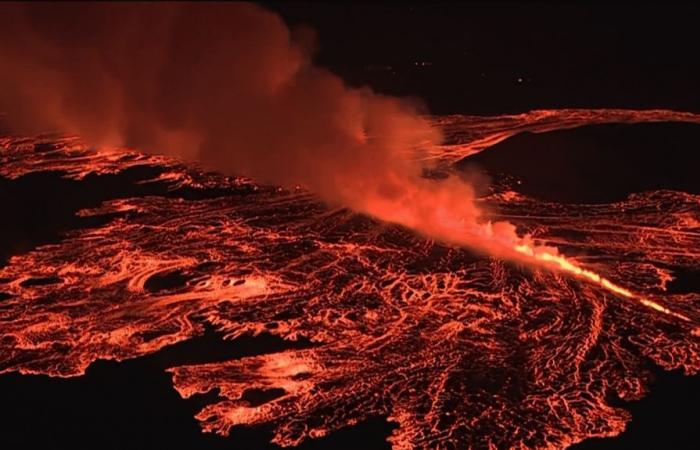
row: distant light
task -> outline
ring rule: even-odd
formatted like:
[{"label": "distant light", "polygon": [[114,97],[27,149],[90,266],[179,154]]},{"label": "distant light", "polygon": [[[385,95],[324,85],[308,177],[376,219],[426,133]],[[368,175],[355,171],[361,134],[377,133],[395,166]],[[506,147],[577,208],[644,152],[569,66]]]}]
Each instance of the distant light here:
[{"label": "distant light", "polygon": [[378,72],[386,72],[394,70],[392,69],[394,68],[390,65],[384,64],[372,64],[365,66],[365,71]]}]

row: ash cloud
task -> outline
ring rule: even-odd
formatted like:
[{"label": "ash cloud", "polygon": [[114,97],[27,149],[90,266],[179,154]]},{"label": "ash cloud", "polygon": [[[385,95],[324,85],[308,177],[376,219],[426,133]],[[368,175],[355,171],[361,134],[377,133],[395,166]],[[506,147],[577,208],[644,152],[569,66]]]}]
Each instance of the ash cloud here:
[{"label": "ash cloud", "polygon": [[505,233],[508,247],[517,237],[509,224],[484,227],[477,224],[479,214],[471,185],[453,177],[438,183],[421,177],[420,151],[441,142],[441,133],[424,119],[417,103],[347,86],[338,76],[312,63],[315,38],[311,29],[290,30],[279,16],[251,3],[192,4],[122,4],[82,3],[78,4],[18,4],[0,6],[0,111],[5,111],[4,126],[15,132],[58,130],[78,134],[94,145],[121,145],[197,161],[223,173],[247,175],[258,181],[289,186],[301,185],[317,193],[325,201],[346,206],[386,221],[399,223],[441,240],[496,251],[487,242],[498,229]]},{"label": "ash cloud", "polygon": [[0,5],[0,111],[6,111],[5,126],[24,132],[50,129],[77,133],[93,144],[122,145],[197,161],[224,173],[246,175],[263,182],[286,185],[304,185],[329,203],[343,205],[385,221],[400,224],[440,241],[469,247],[496,256],[564,272],[596,284],[619,296],[636,299],[646,306],[684,320],[689,319],[581,267],[559,254],[556,248],[537,244],[527,235],[520,238],[513,223],[482,221],[471,184],[453,176],[439,182],[422,177],[421,153],[440,142],[440,132],[421,116],[416,105],[407,101],[349,87],[336,75],[312,64],[313,34],[309,29],[289,30],[280,17],[258,6],[242,3],[192,4],[128,4],[84,3],[76,4],[22,4]]}]

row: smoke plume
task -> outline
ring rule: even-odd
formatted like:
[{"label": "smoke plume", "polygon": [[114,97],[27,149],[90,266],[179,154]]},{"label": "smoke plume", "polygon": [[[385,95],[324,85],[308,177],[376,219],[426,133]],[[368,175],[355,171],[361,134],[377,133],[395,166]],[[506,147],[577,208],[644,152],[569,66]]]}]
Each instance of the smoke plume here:
[{"label": "smoke plume", "polygon": [[440,182],[423,179],[419,153],[441,142],[441,132],[428,123],[415,103],[347,86],[338,76],[313,64],[314,33],[307,29],[290,30],[278,15],[252,4],[29,4],[0,6],[0,111],[5,110],[4,126],[18,132],[57,130],[78,134],[94,145],[119,145],[195,160],[218,171],[249,176],[260,182],[309,188],[330,204],[341,204],[383,220],[405,225],[434,238],[494,252],[513,247],[517,237],[511,224],[479,225],[472,186],[454,177]]},{"label": "smoke plume", "polygon": [[289,30],[278,15],[252,4],[82,4],[17,4],[0,6],[0,109],[6,113],[4,126],[21,132],[59,130],[79,134],[90,143],[126,146],[198,161],[221,172],[247,175],[259,181],[284,185],[301,185],[317,193],[326,202],[343,205],[385,221],[397,223],[444,242],[466,246],[494,255],[563,271],[661,312],[686,321],[691,319],[628,290],[560,255],[556,248],[534,244],[528,236],[520,237],[511,223],[481,221],[471,186],[455,176],[439,182],[422,177],[421,155],[440,142],[441,133],[422,117],[414,103],[346,86],[338,76],[312,64],[314,37],[310,29]]}]

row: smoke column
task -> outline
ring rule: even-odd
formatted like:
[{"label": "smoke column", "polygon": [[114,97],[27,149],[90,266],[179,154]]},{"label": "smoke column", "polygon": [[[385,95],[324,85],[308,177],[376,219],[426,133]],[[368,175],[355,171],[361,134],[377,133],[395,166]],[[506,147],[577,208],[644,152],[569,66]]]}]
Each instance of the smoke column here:
[{"label": "smoke column", "polygon": [[441,133],[420,115],[419,105],[405,100],[379,95],[366,88],[357,89],[346,86],[339,77],[312,64],[314,34],[308,29],[289,30],[280,17],[254,4],[79,4],[0,5],[0,109],[6,113],[0,127],[13,132],[58,130],[78,134],[94,145],[126,146],[196,161],[224,173],[246,175],[262,182],[291,186],[299,184],[313,191],[328,203],[343,205],[385,221],[401,224],[438,240],[566,272],[595,283],[621,296],[633,298],[661,312],[672,312],[566,260],[553,248],[534,245],[527,237],[521,238],[508,222],[483,222],[475,202],[471,185],[454,176],[439,182],[422,178],[422,163],[441,139]]},{"label": "smoke column", "polygon": [[346,86],[339,77],[311,63],[314,38],[310,29],[290,31],[277,15],[251,4],[150,4],[128,5],[92,4],[64,5],[33,4],[2,6],[0,46],[0,82],[4,88],[0,96],[0,108],[8,112],[4,125],[14,131],[45,131],[49,129],[79,134],[92,144],[126,146],[198,161],[219,171],[246,175],[262,182],[309,188],[330,203],[346,205],[381,219],[400,223],[441,239],[450,238],[442,227],[431,224],[442,218],[474,222],[478,216],[470,186],[456,179],[437,184],[422,178],[418,155],[440,141],[440,132],[419,115],[418,104]]}]

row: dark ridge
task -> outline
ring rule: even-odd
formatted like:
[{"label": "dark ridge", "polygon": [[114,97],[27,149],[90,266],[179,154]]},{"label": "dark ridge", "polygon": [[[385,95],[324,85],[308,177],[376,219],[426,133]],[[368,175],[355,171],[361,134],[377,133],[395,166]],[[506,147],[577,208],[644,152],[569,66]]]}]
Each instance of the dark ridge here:
[{"label": "dark ridge", "polygon": [[34,145],[34,152],[39,153],[43,153],[50,152],[56,150],[60,148],[59,146],[53,143],[49,142],[41,142]]},{"label": "dark ridge", "polygon": [[540,134],[524,133],[512,137],[476,155],[464,159],[457,165],[464,170],[479,167],[497,179],[501,173],[511,175],[522,181],[517,190],[525,195],[548,201],[571,203],[605,203],[623,200],[631,193],[663,189],[677,190],[692,193],[700,193],[700,179],[697,175],[698,155],[695,150],[700,144],[700,125],[684,123],[648,123],[644,124],[617,124],[591,125],[575,129],[554,131]]},{"label": "dark ridge", "polygon": [[252,408],[269,402],[286,394],[286,390],[279,388],[273,388],[271,389],[246,389],[241,396],[241,400],[246,401]]},{"label": "dark ridge", "polygon": [[204,334],[163,348],[157,352],[137,359],[119,362],[98,360],[87,370],[101,370],[106,366],[127,364],[148,365],[161,370],[176,366],[220,362],[251,356],[278,352],[290,349],[298,349],[309,348],[313,346],[310,340],[302,338],[295,341],[285,340],[281,337],[266,333],[256,336],[244,335],[233,340],[225,340],[222,333],[215,331],[207,325]]},{"label": "dark ridge", "polygon": [[[165,187],[166,189],[160,196],[171,198],[180,198],[191,201],[212,199],[234,195],[239,196],[249,195],[258,193],[255,185],[234,185],[223,187],[206,187],[206,188],[187,186],[187,185],[175,188],[167,182],[157,180],[142,183],[147,186],[152,185]],[[187,170],[185,167],[183,170]]]},{"label": "dark ridge", "polygon": [[177,270],[155,274],[148,278],[144,284],[144,288],[150,292],[155,293],[166,290],[170,290],[184,287],[188,281],[195,277],[192,274],[188,275],[178,270]]},{"label": "dark ridge", "polygon": [[36,286],[40,286],[60,283],[62,280],[57,277],[37,277],[33,278],[30,278],[21,282],[19,286],[25,287]]},{"label": "dark ridge", "polygon": [[223,263],[218,261],[206,261],[199,263],[195,268],[197,271],[206,272],[212,269],[215,269],[223,266]]},{"label": "dark ridge", "polygon": [[0,301],[6,300],[13,297],[13,295],[9,293],[0,291]]},{"label": "dark ridge", "polygon": [[[219,399],[217,389],[182,400],[172,385],[171,374],[164,370],[173,366],[221,361],[293,348],[309,347],[309,341],[290,342],[270,335],[246,336],[230,341],[223,340],[220,335],[209,329],[203,336],[167,347],[151,355],[121,362],[99,361],[90,366],[84,376],[65,379],[33,375],[8,374],[0,376],[0,396],[3,400],[2,447],[17,450],[98,448],[112,450],[136,448],[169,449],[258,450],[282,450],[279,446],[269,444],[273,431],[268,427],[235,427],[228,438],[202,432],[194,416],[202,407]],[[324,449],[390,449],[386,439],[395,425],[387,422],[385,417],[376,417],[355,426],[345,428],[326,437],[310,441],[300,446],[299,450]],[[275,392],[250,393],[247,400],[259,401]]]},{"label": "dark ridge", "polygon": [[700,292],[700,271],[684,268],[677,267],[672,269],[672,276],[675,278],[667,284],[667,290],[669,293],[676,294],[695,293]]}]

